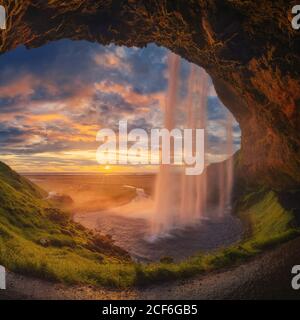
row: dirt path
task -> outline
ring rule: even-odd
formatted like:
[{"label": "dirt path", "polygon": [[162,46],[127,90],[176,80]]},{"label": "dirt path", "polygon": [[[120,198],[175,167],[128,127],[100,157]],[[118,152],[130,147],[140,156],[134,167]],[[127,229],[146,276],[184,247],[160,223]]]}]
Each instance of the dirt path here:
[{"label": "dirt path", "polygon": [[300,291],[292,290],[290,285],[292,277],[291,272],[292,265],[300,264],[300,237],[275,249],[265,253],[246,263],[231,269],[224,271],[207,275],[184,281],[163,284],[158,286],[151,287],[143,290],[135,289],[125,291],[102,289],[84,286],[67,286],[22,276],[12,273],[8,273],[7,278],[7,285],[8,289],[0,292],[1,299],[11,299],[15,298],[20,299],[272,299],[289,298],[300,299]]}]

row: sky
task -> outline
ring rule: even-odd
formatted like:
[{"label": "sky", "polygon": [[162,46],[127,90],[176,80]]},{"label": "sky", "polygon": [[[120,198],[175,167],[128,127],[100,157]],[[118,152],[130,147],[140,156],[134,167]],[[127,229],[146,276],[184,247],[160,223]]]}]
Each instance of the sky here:
[{"label": "sky", "polygon": [[[96,139],[97,131],[103,128],[117,129],[119,120],[127,119],[129,129],[138,128],[148,130],[163,126],[163,113],[168,82],[168,69],[167,65],[169,50],[152,44],[143,49],[101,45],[82,41],[60,40],[35,49],[27,50],[24,46],[0,56],[0,159],[19,172],[144,172],[154,171],[158,168],[151,166],[111,166],[99,165],[96,160],[96,151],[99,145]],[[225,156],[224,147],[226,134],[224,122],[227,110],[218,99],[211,83],[208,95],[208,123],[207,128],[208,138],[207,157],[209,162],[221,161]],[[190,64],[182,59],[180,69],[181,89],[180,94],[183,100],[186,93]],[[234,123],[234,137],[235,151],[240,147],[240,131],[237,123]]]}]

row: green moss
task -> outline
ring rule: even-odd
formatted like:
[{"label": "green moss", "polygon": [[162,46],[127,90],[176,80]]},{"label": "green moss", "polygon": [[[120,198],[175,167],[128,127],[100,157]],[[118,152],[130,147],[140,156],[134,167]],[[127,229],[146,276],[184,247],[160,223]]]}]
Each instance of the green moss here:
[{"label": "green moss", "polygon": [[25,194],[26,194],[39,198],[41,198],[46,195],[45,191],[44,191],[37,186],[32,183],[28,180],[24,178],[12,170],[4,163],[0,161],[0,181],[4,181],[10,186],[16,190]]},{"label": "green moss", "polygon": [[[295,219],[292,211],[287,211],[280,205],[276,193],[271,191],[267,192],[263,191],[258,194],[253,193],[244,197],[241,201],[239,210],[241,219],[247,222],[251,229],[250,231],[250,235],[246,241],[251,246],[258,249],[282,242],[291,238],[299,234],[299,229],[294,227],[295,223],[294,224]],[[255,199],[260,199],[259,201],[255,202]]]},{"label": "green moss", "polygon": [[110,239],[97,236],[79,225],[71,221],[68,214],[52,207],[50,203],[43,199],[43,192],[33,184],[21,177],[4,164],[0,163],[0,263],[10,270],[24,274],[37,276],[45,279],[62,281],[72,283],[83,283],[116,286],[126,286],[133,282],[134,267],[123,250],[113,245]]}]

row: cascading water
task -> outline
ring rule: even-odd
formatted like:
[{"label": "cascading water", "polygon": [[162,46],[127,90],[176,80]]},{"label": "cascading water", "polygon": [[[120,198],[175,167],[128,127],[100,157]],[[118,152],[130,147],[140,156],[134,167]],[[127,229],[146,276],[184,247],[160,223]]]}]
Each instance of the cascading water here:
[{"label": "cascading water", "polygon": [[[179,174],[174,165],[164,164],[160,166],[156,183],[155,194],[155,207],[151,225],[151,235],[152,239],[167,235],[172,229],[191,225],[201,220],[201,218],[209,218],[208,197],[208,193],[209,183],[206,169],[201,175],[195,176],[186,176],[183,169]],[[183,104],[188,114],[183,127],[191,129],[202,128],[206,129],[206,124],[207,100],[209,88],[209,78],[204,69],[191,65],[188,86],[187,94]],[[230,203],[231,193],[233,182],[233,164],[231,155],[233,154],[233,134],[232,130],[233,120],[232,116],[228,111],[226,123],[226,149],[225,153],[228,158],[225,164],[219,166],[218,180],[219,180],[217,189],[218,197],[216,205],[219,216],[223,214],[226,208]],[[169,82],[166,100],[164,118],[164,127],[170,131],[180,124],[176,123],[176,115],[179,110],[179,93],[180,78],[179,74],[180,68],[180,58],[176,55],[171,53],[168,60]],[[174,156],[175,149],[171,150]]]},{"label": "cascading water", "polygon": [[230,207],[231,201],[231,196],[233,185],[233,155],[234,151],[233,146],[233,129],[232,131],[233,123],[233,118],[230,112],[226,110],[226,118],[225,122],[226,134],[226,141],[225,145],[226,149],[224,151],[227,159],[225,163],[222,163],[219,167],[219,180],[218,191],[219,195],[218,204],[218,216],[223,216],[227,208]]},{"label": "cascading water", "polygon": [[233,173],[234,173],[233,166],[234,143],[233,138],[233,117],[231,113],[227,111],[227,124],[226,129],[227,135],[226,133],[227,143],[227,159],[226,166],[227,164],[226,171],[227,172],[226,189],[227,191],[226,200],[228,204],[231,202],[231,196],[233,185],[233,178],[234,180]]},{"label": "cascading water", "polygon": [[[155,236],[165,233],[168,229],[174,225],[176,216],[176,206],[174,206],[174,197],[176,196],[175,183],[175,174],[173,165],[161,164],[156,184],[155,193],[155,213],[152,220],[151,229],[151,234]],[[178,77],[180,62],[180,57],[174,54],[170,54],[168,62],[169,78],[168,92],[166,98],[164,118],[164,124],[165,128],[171,131],[175,125],[175,118],[177,102],[177,95],[179,84],[179,75]],[[171,154],[172,156],[172,149]]]},{"label": "cascading water", "polygon": [[[198,176],[187,176],[183,171],[182,175],[181,194],[180,219],[181,225],[188,225],[204,216],[206,208],[206,194],[207,190],[206,175],[205,171],[204,173]],[[186,125],[188,129],[205,128],[206,124],[206,110],[208,87],[208,76],[204,69],[195,67],[193,64],[191,68],[188,86],[188,90],[186,108],[188,113],[188,117]]]}]

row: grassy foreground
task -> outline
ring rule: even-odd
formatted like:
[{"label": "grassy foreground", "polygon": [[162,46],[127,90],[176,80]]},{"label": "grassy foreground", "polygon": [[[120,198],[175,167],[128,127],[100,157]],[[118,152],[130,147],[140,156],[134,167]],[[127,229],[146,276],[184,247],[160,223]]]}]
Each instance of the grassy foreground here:
[{"label": "grassy foreground", "polygon": [[121,286],[133,282],[134,268],[128,255],[125,251],[114,245],[109,238],[97,235],[78,224],[72,222],[68,214],[52,207],[48,201],[44,200],[45,196],[44,192],[24,178],[17,174],[4,164],[0,162],[0,263],[10,270],[24,274],[37,276],[44,279],[55,280],[71,283],[82,283],[112,286]]},{"label": "grassy foreground", "polygon": [[240,199],[237,208],[237,212],[247,228],[246,236],[243,240],[236,244],[209,254],[199,254],[180,263],[172,263],[165,258],[165,263],[137,264],[131,261],[126,252],[113,244],[109,238],[97,235],[78,224],[72,222],[68,214],[52,207],[45,199],[45,195],[43,191],[17,174],[4,164],[0,162],[0,263],[10,270],[24,274],[36,276],[44,279],[60,281],[73,284],[77,283],[121,287],[127,287],[135,285],[145,285],[168,280],[184,278],[235,264],[245,260],[261,252],[265,249],[271,247],[300,235],[292,212],[284,209],[281,205],[275,192],[263,190],[256,192],[249,192]]}]

